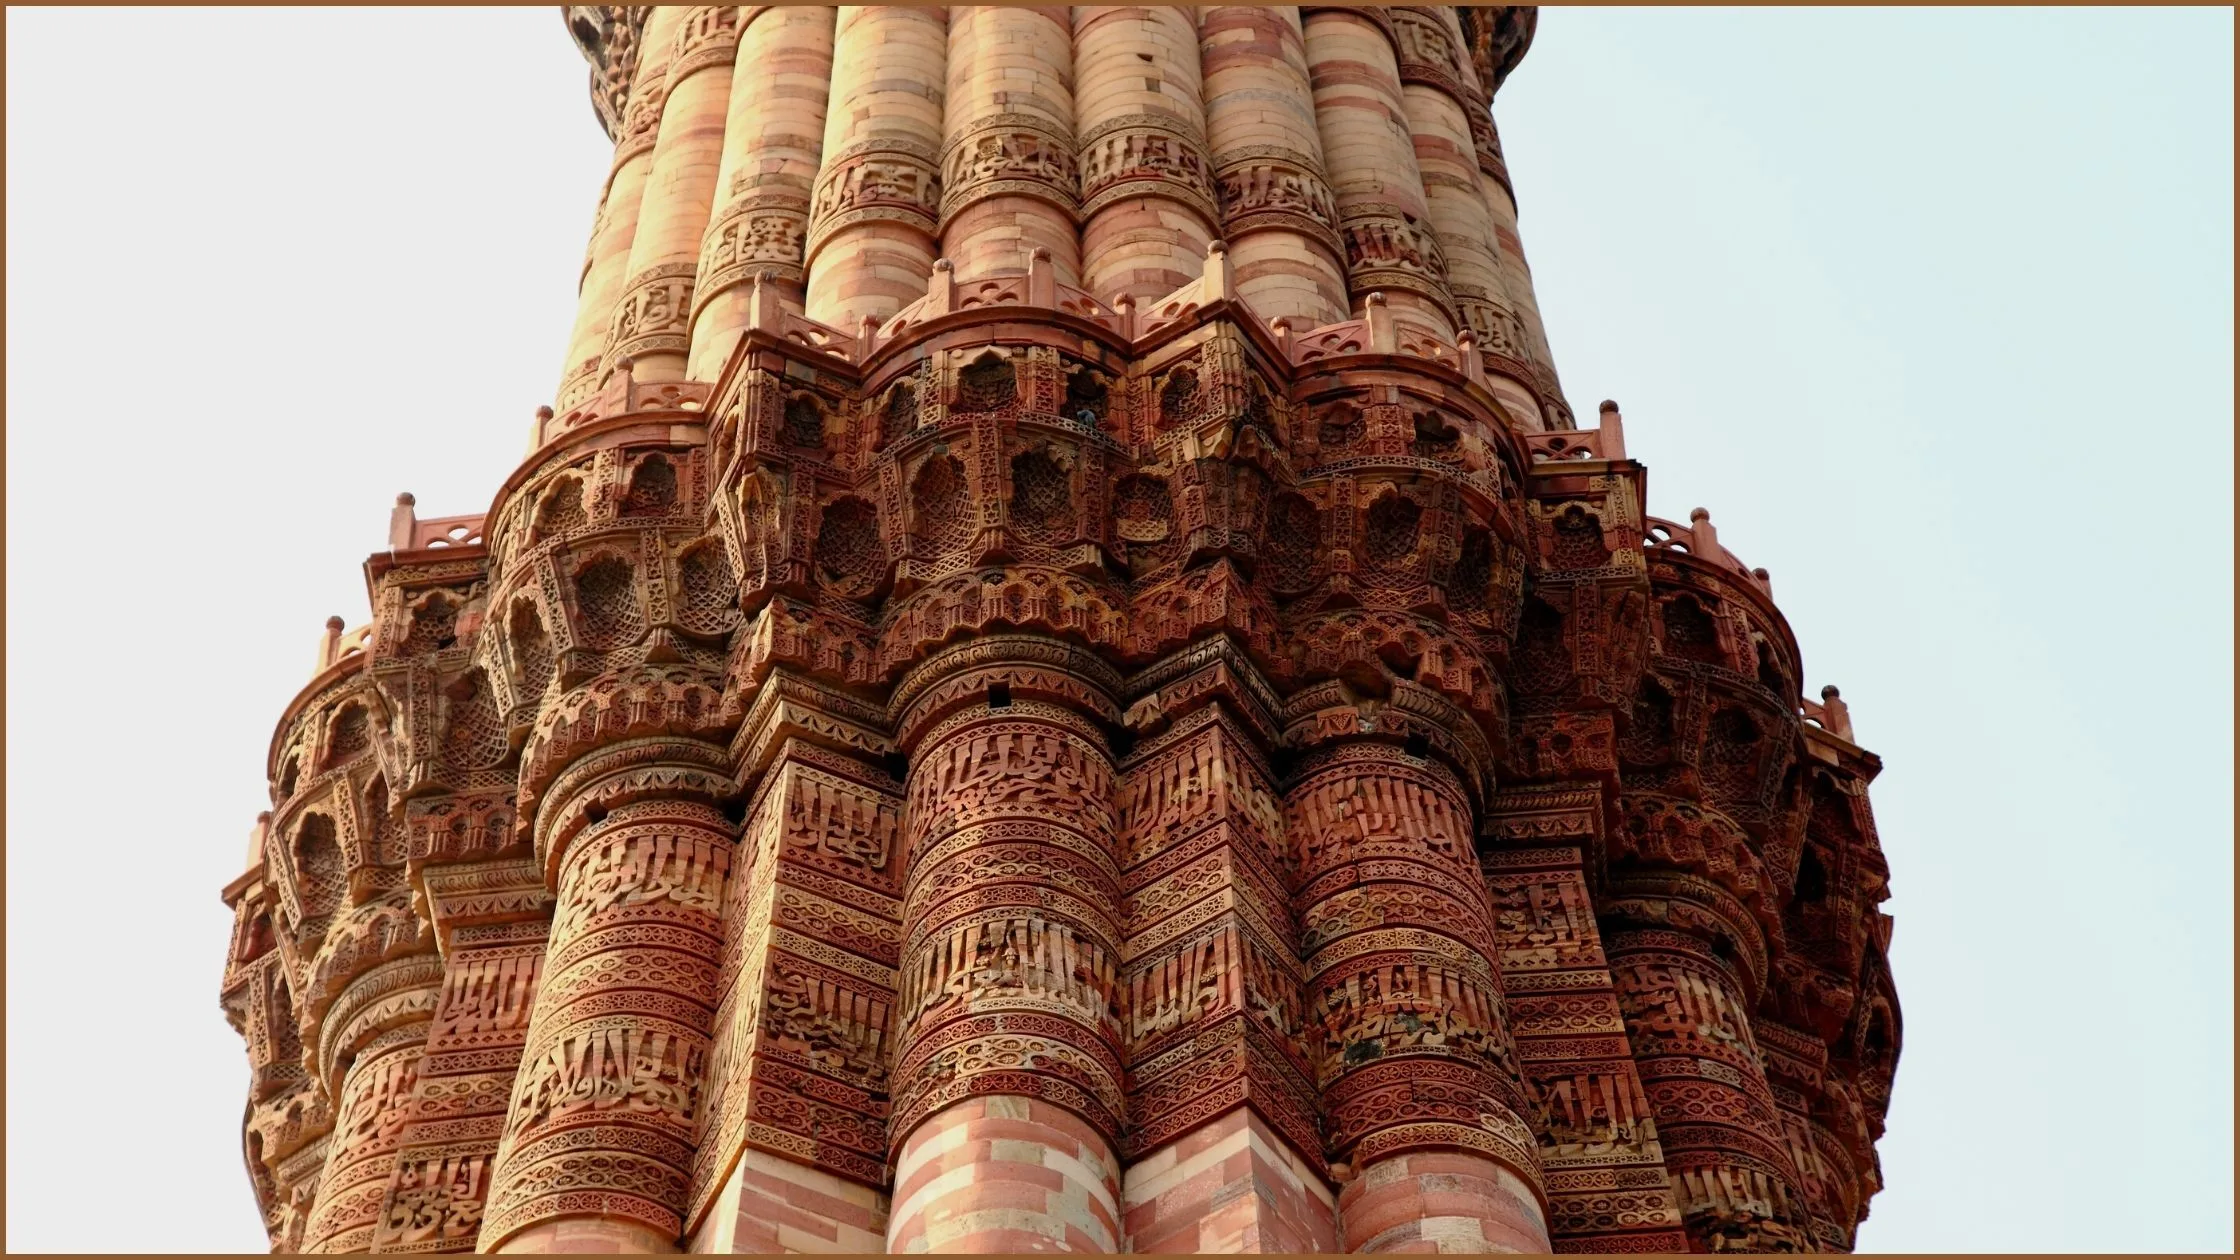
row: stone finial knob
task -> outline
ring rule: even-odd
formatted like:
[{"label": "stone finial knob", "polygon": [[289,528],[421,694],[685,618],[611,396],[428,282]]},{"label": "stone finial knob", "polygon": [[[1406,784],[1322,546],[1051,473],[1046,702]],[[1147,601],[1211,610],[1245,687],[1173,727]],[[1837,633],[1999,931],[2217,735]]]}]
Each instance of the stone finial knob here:
[{"label": "stone finial knob", "polygon": [[1380,307],[1386,304],[1385,295],[1380,291],[1368,293],[1364,305]]},{"label": "stone finial knob", "polygon": [[1708,510],[1702,507],[1696,507],[1691,510],[1690,515],[1691,522],[1701,522],[1708,521],[1710,516]]},{"label": "stone finial knob", "polygon": [[1048,262],[1051,258],[1051,254],[1048,248],[1043,246],[1037,246],[1031,249],[1029,256],[1032,261]]},{"label": "stone finial knob", "polygon": [[1822,687],[1823,711],[1823,727],[1832,734],[1848,741],[1855,741],[1856,737],[1849,714],[1847,704],[1841,699],[1839,690],[1832,684]]},{"label": "stone finial knob", "polygon": [[413,545],[413,535],[416,524],[415,497],[408,491],[397,495],[390,517],[389,528],[389,546],[392,551],[405,550]]},{"label": "stone finial knob", "polygon": [[948,258],[936,258],[933,264],[934,270],[938,272],[948,272],[953,270],[953,263]]},{"label": "stone finial knob", "polygon": [[1605,399],[1599,404],[1598,413],[1603,414],[1617,413],[1621,410],[1617,401]]},{"label": "stone finial knob", "polygon": [[554,409],[548,405],[540,405],[535,412],[536,419],[540,421],[550,421],[554,416]]},{"label": "stone finial knob", "polygon": [[323,671],[333,665],[340,656],[344,622],[340,616],[330,616],[326,621],[324,631],[320,639],[317,657],[317,671]]},{"label": "stone finial knob", "polygon": [[1209,256],[1216,256],[1225,254],[1228,248],[1224,240],[1216,239],[1208,243],[1206,251]]}]

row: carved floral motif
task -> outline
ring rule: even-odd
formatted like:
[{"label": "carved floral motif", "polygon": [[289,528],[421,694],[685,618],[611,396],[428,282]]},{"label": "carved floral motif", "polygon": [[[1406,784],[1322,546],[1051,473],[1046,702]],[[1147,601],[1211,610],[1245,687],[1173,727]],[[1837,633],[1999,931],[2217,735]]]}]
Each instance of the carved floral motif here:
[{"label": "carved floral motif", "polygon": [[[1245,1109],[1320,1190],[1413,1152],[1471,1152],[1526,1182],[1558,1251],[1844,1249],[1881,1178],[1874,1154],[1901,1040],[1865,754],[1840,704],[1803,705],[1798,652],[1766,586],[1697,526],[1649,521],[1611,403],[1597,433],[1572,432],[1516,294],[1452,291],[1434,226],[1383,203],[1338,203],[1317,156],[1262,144],[1207,156],[1204,137],[1164,114],[1111,117],[1080,137],[1022,111],[977,117],[940,150],[887,135],[834,151],[777,196],[734,184],[697,260],[617,278],[596,393],[541,442],[482,523],[413,522],[367,566],[375,619],[286,710],[267,759],[272,799],[233,905],[222,1000],[251,1066],[243,1155],[275,1247],[440,1252],[549,1244],[566,1221],[600,1217],[680,1248],[703,1237],[752,1151],[886,1193],[904,1141],[956,1103],[997,1095],[1058,1111],[1133,1162]],[[819,328],[777,297],[713,383],[637,380],[626,359],[689,349],[694,307],[766,270],[797,281],[840,227],[875,221],[920,248],[971,202],[1032,196],[1081,218],[1135,196],[1185,202],[1232,237],[1282,227],[1345,262],[1354,289],[1406,288],[1458,313],[1475,338],[1435,343],[1364,298],[1362,320],[1303,330],[1259,320],[1216,249],[1192,287],[1139,313],[1053,281],[1045,255],[1018,277],[933,272],[925,301],[872,333]],[[622,158],[656,143],[670,86],[724,56],[759,9],[696,8],[664,19],[674,41],[642,58],[643,10],[569,9]],[[1529,9],[1373,13],[1408,84],[1464,102],[1480,169],[1506,182],[1485,100],[1531,37]]]}]

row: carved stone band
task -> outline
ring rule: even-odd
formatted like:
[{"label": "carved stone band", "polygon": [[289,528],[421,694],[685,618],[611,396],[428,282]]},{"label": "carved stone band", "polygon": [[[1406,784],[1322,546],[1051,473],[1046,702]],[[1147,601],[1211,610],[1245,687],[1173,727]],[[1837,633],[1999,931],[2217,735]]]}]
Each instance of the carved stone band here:
[{"label": "carved stone band", "polygon": [[804,261],[812,263],[821,247],[837,230],[872,221],[891,221],[930,234],[937,230],[941,203],[941,176],[932,149],[897,137],[884,137],[846,148],[826,160],[813,199]]},{"label": "carved stone band", "polygon": [[1022,195],[1044,200],[1071,214],[1078,213],[1080,181],[1073,139],[1036,115],[1003,112],[977,120],[945,144],[942,163],[941,221],[945,225],[970,204],[995,196]]},{"label": "carved stone band", "polygon": [[685,352],[689,347],[687,330],[695,267],[689,263],[668,263],[649,268],[632,279],[617,306],[610,330],[606,359],[609,367],[618,359],[651,352]]},{"label": "carved stone band", "polygon": [[1109,203],[1133,196],[1163,196],[1197,208],[1210,223],[1220,218],[1201,135],[1193,133],[1168,115],[1134,114],[1109,120],[1084,133],[1079,144],[1083,217],[1087,217]]}]

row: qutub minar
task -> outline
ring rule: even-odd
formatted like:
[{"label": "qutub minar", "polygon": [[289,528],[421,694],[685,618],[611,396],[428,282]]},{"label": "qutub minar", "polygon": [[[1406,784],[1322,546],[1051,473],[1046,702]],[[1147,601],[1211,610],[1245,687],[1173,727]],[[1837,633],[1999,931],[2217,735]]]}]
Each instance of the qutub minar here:
[{"label": "qutub minar", "polygon": [[1900,1042],[1882,858],[1865,791],[1877,771],[1831,687],[1813,702],[1767,575],[1726,550],[1700,508],[1686,525],[1649,517],[1615,403],[1576,425],[1542,333],[1489,103],[1532,39],[1531,8],[568,7],[614,147],[555,398],[486,512],[426,520],[400,495],[385,548],[365,562],[372,624],[329,622],[316,674],[280,718],[246,871],[225,890],[237,916],[223,1003],[251,1058],[244,1155],[275,1251],[1846,1251],[1880,1181],[1876,1153]]}]

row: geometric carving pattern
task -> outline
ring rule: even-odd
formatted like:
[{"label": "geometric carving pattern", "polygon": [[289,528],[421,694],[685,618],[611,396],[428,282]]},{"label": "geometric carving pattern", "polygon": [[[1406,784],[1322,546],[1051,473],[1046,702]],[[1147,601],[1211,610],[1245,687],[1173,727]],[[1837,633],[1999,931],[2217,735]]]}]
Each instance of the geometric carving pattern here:
[{"label": "geometric carving pattern", "polygon": [[390,546],[366,564],[374,625],[324,643],[320,671],[282,715],[221,992],[252,1066],[243,1152],[275,1248],[401,1252],[991,1246],[1844,1250],[1881,1181],[1875,1152],[1902,1040],[1865,753],[1836,694],[1805,702],[1797,647],[1766,586],[1710,530],[1647,518],[1614,403],[1577,431],[1547,363],[1487,99],[1531,34],[1528,12],[1215,10],[1196,21],[1105,10],[572,10],[618,150],[590,259],[568,385],[486,518],[421,522],[401,500]]}]

